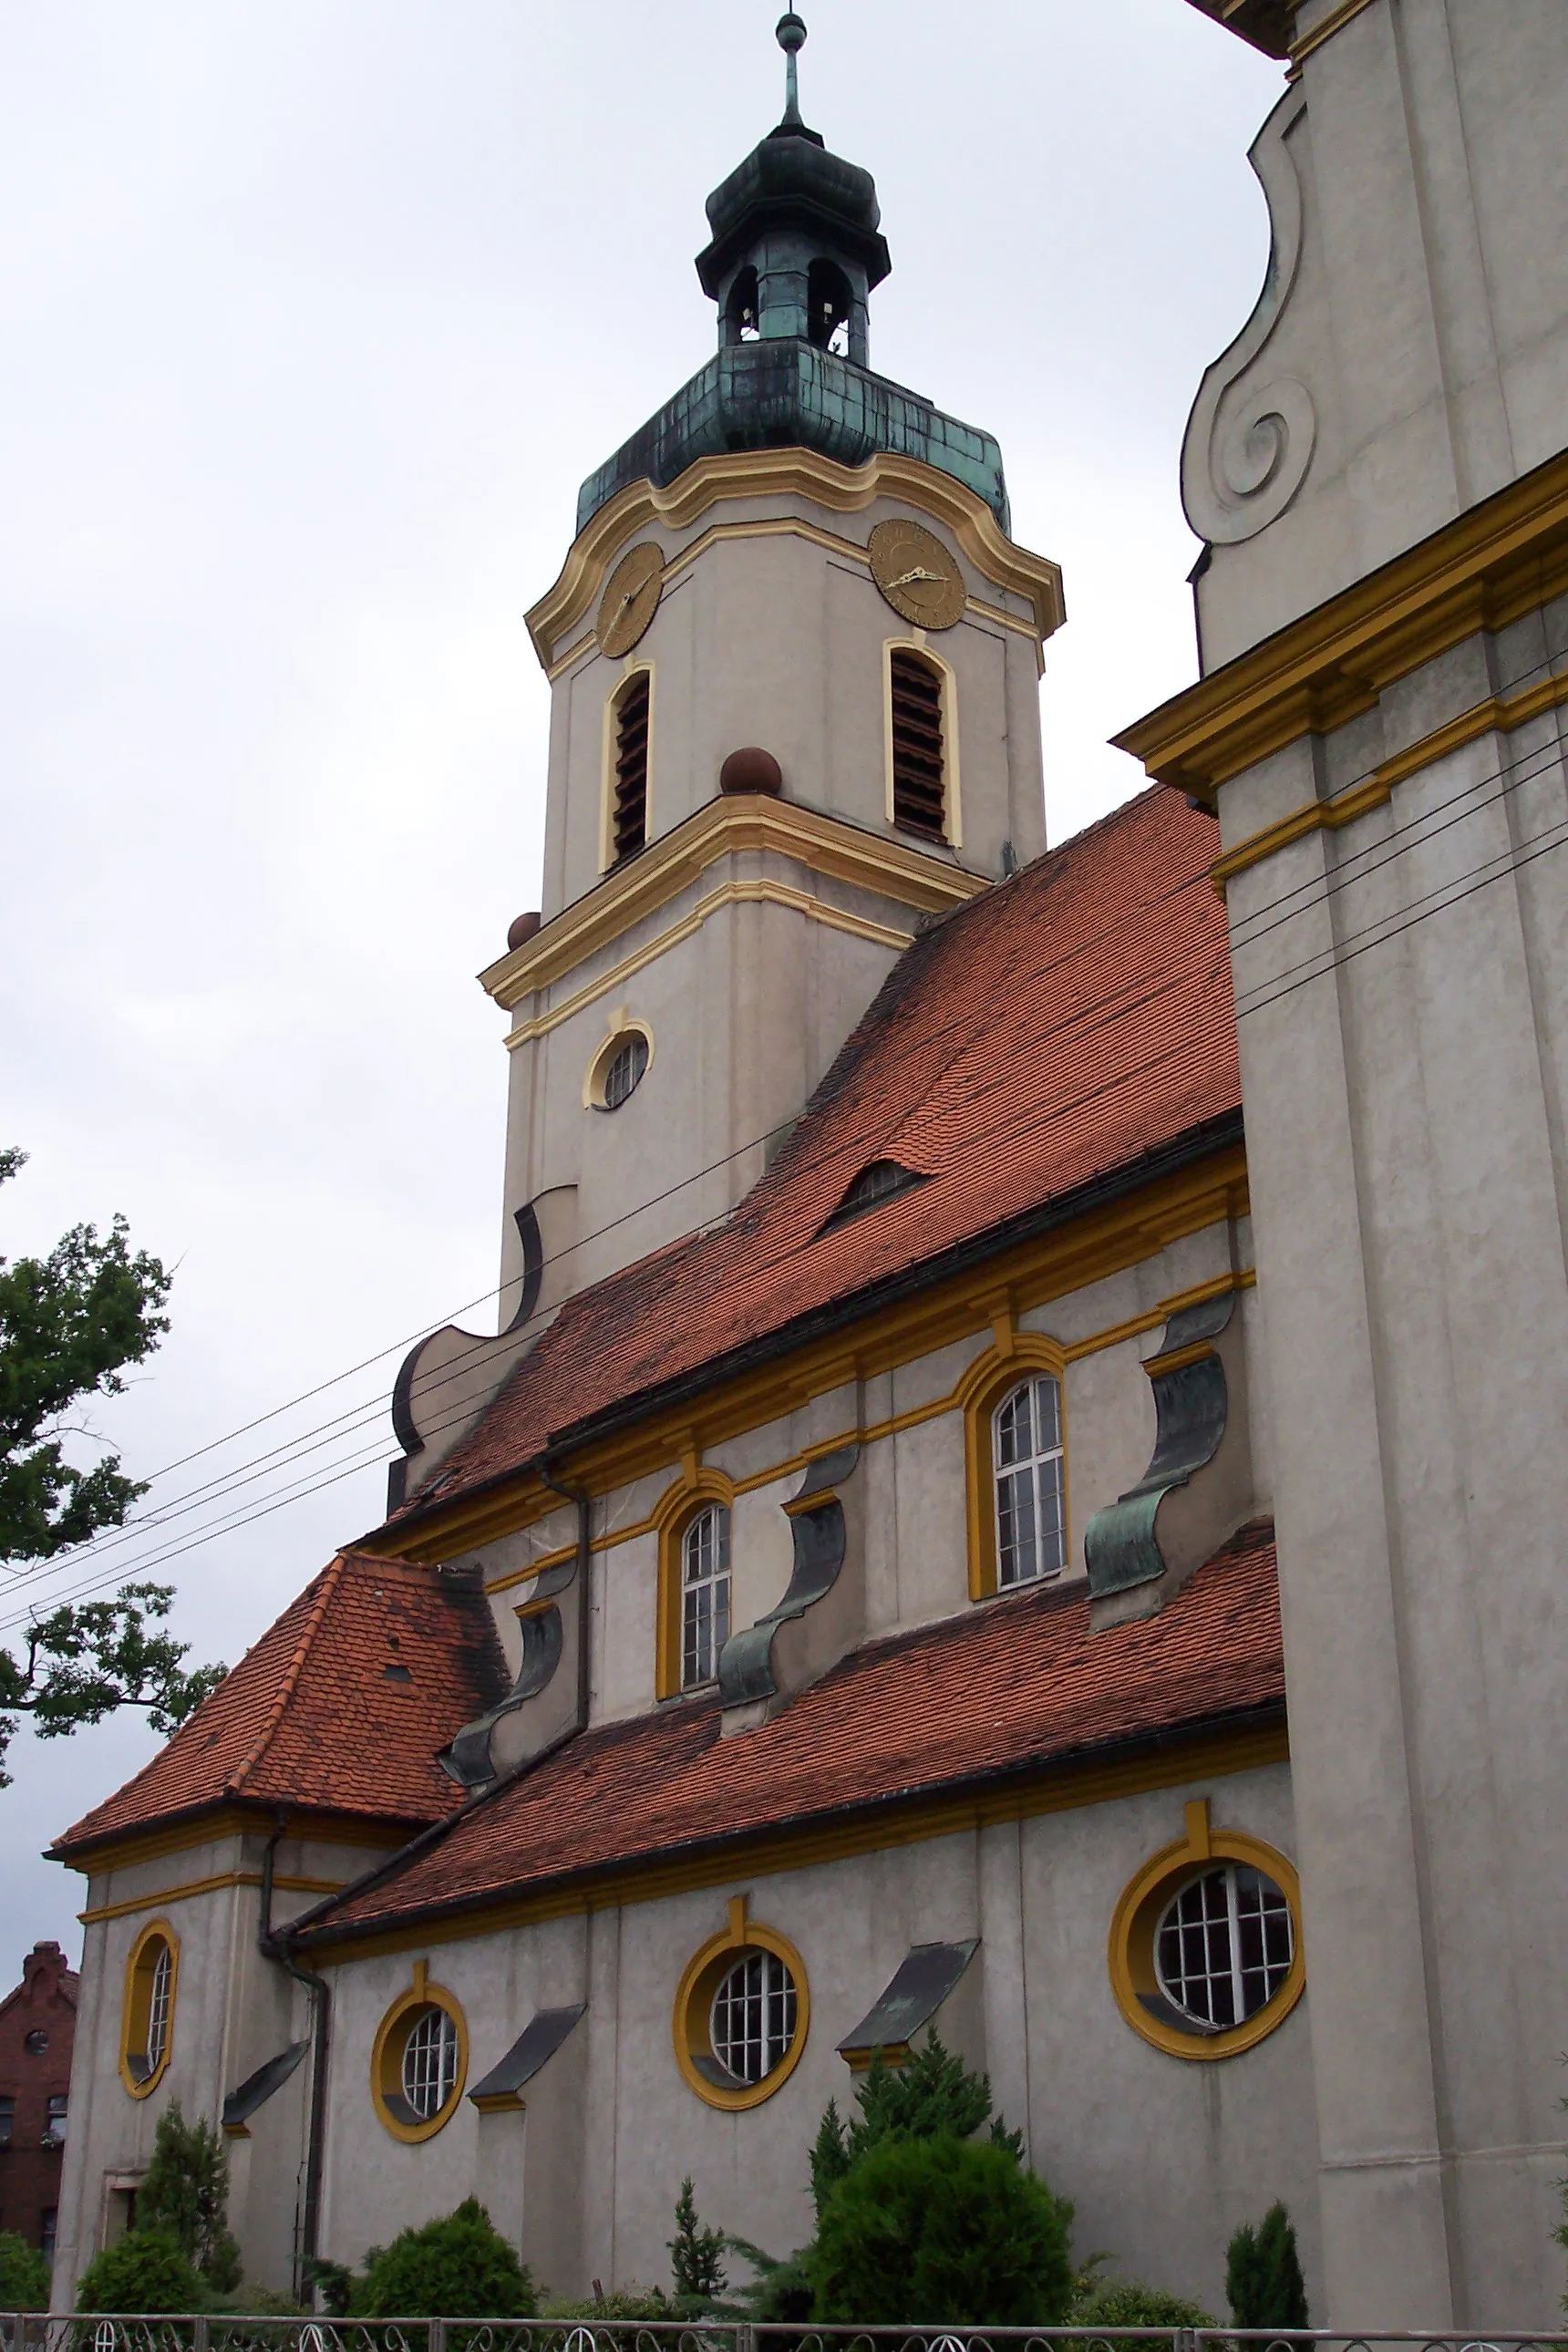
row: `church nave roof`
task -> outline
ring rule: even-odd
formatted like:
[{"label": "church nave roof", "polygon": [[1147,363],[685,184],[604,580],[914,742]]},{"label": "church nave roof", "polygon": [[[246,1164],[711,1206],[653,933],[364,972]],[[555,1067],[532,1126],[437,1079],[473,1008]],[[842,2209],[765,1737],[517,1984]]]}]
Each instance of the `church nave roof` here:
[{"label": "church nave roof", "polygon": [[[941,921],[903,954],[765,1175],[723,1223],[675,1243],[571,1297],[446,1464],[390,1523],[394,1530],[522,1470],[544,1449],[579,1442],[673,1386],[715,1384],[764,1346],[770,1353],[807,1339],[825,1314],[843,1322],[901,1282],[938,1278],[958,1254],[1007,1244],[1032,1213],[1069,1216],[1109,1182],[1126,1188],[1157,1174],[1164,1162],[1239,1138],[1240,1088],[1224,903],[1209,879],[1219,840],[1215,822],[1175,793],[1154,787]],[[858,1177],[885,1160],[922,1179],[854,1217],[834,1219]]]},{"label": "church nave roof", "polygon": [[[981,1807],[1022,1776],[1088,1767],[1186,1735],[1280,1724],[1285,1687],[1272,1524],[1260,1519],[1241,1529],[1157,1617],[1090,1634],[1089,1591],[1082,1583],[1047,1591],[863,1645],[768,1722],[736,1738],[722,1739],[719,1701],[700,1701],[590,1729],[470,1807],[434,1844],[361,1893],[319,1906],[300,1937],[339,1943],[435,1915],[475,1912],[614,1872],[679,1865],[722,1845],[725,1870],[748,1866],[734,1845],[786,1832],[801,1848],[768,1860],[776,1868],[829,1857],[809,1842],[855,1815],[864,1824],[881,1809],[939,1800]],[[956,1811],[944,1828],[973,1825]]]}]

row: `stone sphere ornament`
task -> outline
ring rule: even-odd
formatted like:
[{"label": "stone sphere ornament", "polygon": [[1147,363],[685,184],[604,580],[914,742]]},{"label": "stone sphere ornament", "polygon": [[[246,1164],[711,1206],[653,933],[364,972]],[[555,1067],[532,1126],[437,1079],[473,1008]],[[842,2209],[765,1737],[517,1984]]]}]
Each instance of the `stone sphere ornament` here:
[{"label": "stone sphere ornament", "polygon": [[725,794],[760,793],[776,796],[782,792],[782,771],[776,758],[764,749],[752,746],[735,750],[723,761],[720,774],[720,789]]}]

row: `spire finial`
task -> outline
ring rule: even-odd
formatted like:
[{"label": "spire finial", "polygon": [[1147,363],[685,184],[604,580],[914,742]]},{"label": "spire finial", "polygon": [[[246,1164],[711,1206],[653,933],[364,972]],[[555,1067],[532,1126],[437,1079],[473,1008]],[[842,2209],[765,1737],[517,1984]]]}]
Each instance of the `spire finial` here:
[{"label": "spire finial", "polygon": [[775,29],[775,37],[786,58],[786,90],[785,106],[781,127],[802,125],[798,101],[797,55],[807,37],[807,28],[802,17],[791,9],[780,18]]}]

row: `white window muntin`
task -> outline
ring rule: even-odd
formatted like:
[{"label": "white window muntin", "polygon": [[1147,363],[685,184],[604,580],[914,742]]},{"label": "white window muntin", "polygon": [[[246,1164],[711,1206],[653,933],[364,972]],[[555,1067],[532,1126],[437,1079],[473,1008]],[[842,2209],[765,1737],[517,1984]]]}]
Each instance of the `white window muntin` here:
[{"label": "white window muntin", "polygon": [[1288,1898],[1273,1882],[1247,1864],[1228,1864],[1190,1879],[1166,1906],[1154,1935],[1155,1969],[1161,1989],[1173,2005],[1203,2029],[1218,2032],[1242,2023],[1264,2007],[1284,1983],[1294,1956],[1294,1924]]},{"label": "white window muntin", "polygon": [[750,2084],[761,2082],[784,2062],[794,2042],[796,2023],[796,1992],[792,1974],[783,1960],[771,1951],[755,1950],[741,1958],[723,1976],[714,1994],[709,2030],[715,2058],[738,2082]]},{"label": "white window muntin", "polygon": [[420,2012],[405,2042],[401,2070],[402,2088],[409,2107],[419,2122],[429,2122],[448,2104],[456,2086],[459,2055],[458,2037],[455,2021],[446,2010],[432,2004]]},{"label": "white window muntin", "polygon": [[149,2073],[156,2070],[162,2063],[167,2047],[170,2017],[173,1969],[172,1955],[168,1944],[162,1943],[153,1970],[149,1996],[145,2058]]},{"label": "white window muntin", "polygon": [[997,1585],[1003,1590],[1061,1574],[1067,1563],[1065,1465],[1060,1383],[1053,1375],[1039,1373],[1016,1386],[994,1409],[992,1427]]},{"label": "white window muntin", "polygon": [[637,1088],[647,1070],[649,1058],[649,1048],[647,1037],[640,1030],[632,1030],[614,1053],[605,1068],[603,1084],[604,1108],[612,1111],[619,1108]]},{"label": "white window muntin", "polygon": [[682,1587],[682,1688],[690,1688],[714,1679],[720,1654],[729,1637],[731,1611],[731,1514],[722,1504],[709,1504],[688,1524],[681,1539]]}]

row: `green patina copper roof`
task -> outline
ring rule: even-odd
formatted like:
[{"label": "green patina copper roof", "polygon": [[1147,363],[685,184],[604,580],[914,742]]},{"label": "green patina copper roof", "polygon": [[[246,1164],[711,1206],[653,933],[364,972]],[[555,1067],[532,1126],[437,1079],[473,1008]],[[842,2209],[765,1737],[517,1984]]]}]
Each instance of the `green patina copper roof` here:
[{"label": "green patina copper roof", "polygon": [[984,499],[1005,532],[1011,527],[1000,446],[992,436],[940,412],[928,399],[801,339],[745,341],[722,349],[581,487],[577,509],[578,530],[620,489],[641,478],[667,488],[698,457],[737,449],[795,446],[808,447],[850,467],[864,464],[880,451],[913,457],[951,475]]},{"label": "green patina copper roof", "polygon": [[796,446],[856,467],[882,452],[908,456],[944,471],[983,498],[1005,532],[1010,520],[1000,449],[994,437],[940,411],[926,398],[869,370],[867,297],[891,269],[873,178],[866,170],[831,153],[799,115],[795,62],[806,28],[792,11],[777,28],[788,61],[784,118],[707,199],[710,241],[696,261],[703,289],[721,305],[720,352],[582,485],[577,505],[578,530],[621,489],[642,478],[666,488],[700,457],[735,450]]}]

